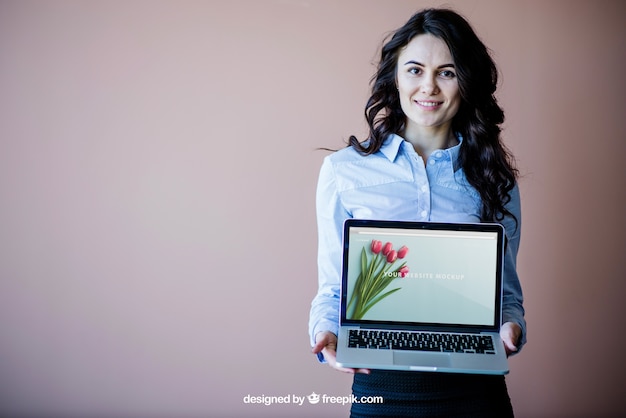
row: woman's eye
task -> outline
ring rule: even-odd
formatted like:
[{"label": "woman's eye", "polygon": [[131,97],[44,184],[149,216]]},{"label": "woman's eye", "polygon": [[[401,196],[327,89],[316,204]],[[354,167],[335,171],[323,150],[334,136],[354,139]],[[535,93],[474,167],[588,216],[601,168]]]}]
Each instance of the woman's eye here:
[{"label": "woman's eye", "polygon": [[416,67],[412,67],[414,68],[411,68],[407,71],[411,74],[416,75],[421,73],[421,69]]},{"label": "woman's eye", "polygon": [[445,78],[454,78],[456,75],[453,71],[449,70],[444,70],[440,72],[440,75]]}]

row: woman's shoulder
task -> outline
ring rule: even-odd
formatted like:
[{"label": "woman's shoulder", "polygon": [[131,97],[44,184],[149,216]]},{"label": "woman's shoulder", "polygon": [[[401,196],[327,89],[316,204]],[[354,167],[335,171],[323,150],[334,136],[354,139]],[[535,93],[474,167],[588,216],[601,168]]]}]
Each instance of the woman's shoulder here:
[{"label": "woman's shoulder", "polygon": [[344,148],[333,152],[325,157],[325,163],[329,165],[335,166],[342,166],[348,164],[353,164],[357,163],[365,162],[369,156],[365,156],[361,154],[352,146],[348,146]]},{"label": "woman's shoulder", "polygon": [[347,145],[347,146],[341,149],[335,151],[331,154],[328,155],[328,158],[334,161],[352,160],[363,156],[359,152],[355,147],[351,145]]}]

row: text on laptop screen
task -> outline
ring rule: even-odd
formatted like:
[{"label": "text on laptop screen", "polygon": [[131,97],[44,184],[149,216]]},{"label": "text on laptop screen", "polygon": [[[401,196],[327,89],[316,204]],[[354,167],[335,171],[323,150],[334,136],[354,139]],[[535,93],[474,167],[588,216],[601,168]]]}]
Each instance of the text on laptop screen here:
[{"label": "text on laptop screen", "polygon": [[361,227],[350,228],[347,279],[347,318],[377,321],[394,321],[445,324],[493,325],[496,306],[496,284],[498,245],[497,234],[493,232],[469,231],[420,230]]}]

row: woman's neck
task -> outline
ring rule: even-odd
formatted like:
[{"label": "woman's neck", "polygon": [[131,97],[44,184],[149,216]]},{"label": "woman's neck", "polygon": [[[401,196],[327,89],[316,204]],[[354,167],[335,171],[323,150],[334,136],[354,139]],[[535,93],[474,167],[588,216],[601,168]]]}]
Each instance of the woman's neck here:
[{"label": "woman's neck", "polygon": [[447,127],[437,127],[431,128],[411,129],[407,128],[403,134],[403,138],[412,144],[416,152],[421,156],[425,164],[432,152],[438,149],[446,149],[458,144],[458,140],[453,133],[449,126]]}]

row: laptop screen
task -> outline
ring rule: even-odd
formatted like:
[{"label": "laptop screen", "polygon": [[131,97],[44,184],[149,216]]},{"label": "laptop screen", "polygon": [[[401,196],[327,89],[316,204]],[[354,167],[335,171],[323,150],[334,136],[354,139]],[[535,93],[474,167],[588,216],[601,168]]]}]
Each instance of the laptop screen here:
[{"label": "laptop screen", "polygon": [[347,239],[344,239],[344,303],[342,307],[345,320],[349,320],[393,323],[397,322],[442,325],[498,326],[500,284],[498,277],[501,264],[501,226],[490,224],[443,224],[380,222],[351,221],[355,225],[346,226]]}]

